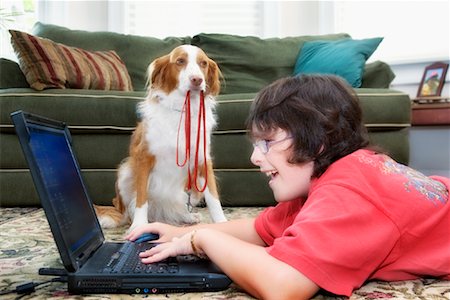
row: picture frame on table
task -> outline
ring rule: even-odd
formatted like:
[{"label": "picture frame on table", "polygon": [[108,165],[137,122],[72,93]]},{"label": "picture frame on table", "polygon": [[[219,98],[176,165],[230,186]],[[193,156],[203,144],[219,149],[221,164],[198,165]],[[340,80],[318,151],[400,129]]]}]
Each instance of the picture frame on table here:
[{"label": "picture frame on table", "polygon": [[449,65],[441,62],[437,62],[425,67],[425,68],[419,87],[417,94],[417,98],[436,97],[440,97],[445,81],[445,79],[448,68]]}]

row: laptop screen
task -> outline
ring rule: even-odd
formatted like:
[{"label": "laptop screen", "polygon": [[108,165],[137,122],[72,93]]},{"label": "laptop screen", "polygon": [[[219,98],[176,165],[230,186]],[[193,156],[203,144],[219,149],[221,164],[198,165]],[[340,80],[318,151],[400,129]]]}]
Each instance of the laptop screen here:
[{"label": "laptop screen", "polygon": [[65,123],[60,122],[21,111],[11,113],[11,117],[25,157],[28,163],[32,177],[64,265],[68,271],[76,271],[83,265],[94,251],[104,243],[104,237],[82,178],[80,169],[71,145],[71,135]]},{"label": "laptop screen", "polygon": [[65,137],[64,131],[58,130],[40,129],[39,126],[29,127],[30,139],[30,147],[33,154],[47,193],[57,222],[63,234],[63,238],[67,248],[72,252],[76,252],[85,242],[89,240],[98,233],[94,230],[97,226],[95,217],[91,213],[90,203],[88,199],[79,175],[78,170],[74,161],[72,152]]}]

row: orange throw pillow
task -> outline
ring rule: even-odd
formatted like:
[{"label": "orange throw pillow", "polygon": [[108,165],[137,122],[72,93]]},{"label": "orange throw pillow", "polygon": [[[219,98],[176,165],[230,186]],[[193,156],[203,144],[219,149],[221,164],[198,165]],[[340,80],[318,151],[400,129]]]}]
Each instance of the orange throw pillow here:
[{"label": "orange throw pillow", "polygon": [[112,90],[131,91],[133,90],[130,76],[124,63],[115,51],[89,51],[79,48],[71,47],[43,38],[38,37],[22,32],[13,30],[9,30],[11,37],[11,43],[18,58],[20,67],[31,87],[36,90],[42,90],[48,88],[62,88]]}]

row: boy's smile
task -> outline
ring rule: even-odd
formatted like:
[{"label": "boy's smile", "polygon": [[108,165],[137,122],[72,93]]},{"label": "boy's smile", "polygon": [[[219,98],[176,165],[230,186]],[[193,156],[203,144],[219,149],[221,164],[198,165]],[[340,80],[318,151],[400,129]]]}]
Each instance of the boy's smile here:
[{"label": "boy's smile", "polygon": [[266,176],[269,177],[269,184],[270,186],[270,182],[277,176],[278,172],[276,170],[268,171],[261,170],[262,173],[266,173]]}]

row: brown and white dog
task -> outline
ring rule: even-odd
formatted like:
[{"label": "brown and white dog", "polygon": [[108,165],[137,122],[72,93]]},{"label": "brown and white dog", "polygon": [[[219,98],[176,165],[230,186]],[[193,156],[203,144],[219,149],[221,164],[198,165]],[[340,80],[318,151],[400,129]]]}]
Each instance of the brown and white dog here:
[{"label": "brown and white dog", "polygon": [[[131,138],[129,155],[119,167],[116,185],[116,195],[113,201],[114,207],[95,206],[101,226],[105,228],[119,226],[131,221],[131,229],[142,224],[157,221],[173,224],[195,223],[199,221],[198,215],[190,212],[190,208],[198,203],[203,195],[213,221],[218,222],[226,221],[219,198],[210,155],[210,139],[212,131],[216,124],[216,119],[214,114],[215,96],[220,92],[219,67],[201,49],[190,45],[184,45],[176,48],[167,55],[158,58],[151,63],[148,70],[149,89],[146,99],[140,103],[138,108],[141,118]],[[186,114],[186,101],[188,90],[190,98],[190,113]],[[204,95],[203,117],[203,125],[198,115],[202,109],[200,102]],[[190,119],[192,132],[188,134],[186,128],[187,117]],[[187,187],[191,187],[191,194]],[[183,165],[183,160],[188,162]]]}]

